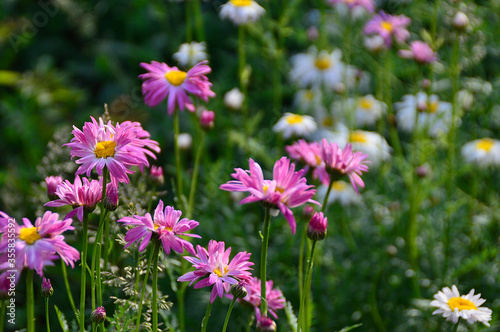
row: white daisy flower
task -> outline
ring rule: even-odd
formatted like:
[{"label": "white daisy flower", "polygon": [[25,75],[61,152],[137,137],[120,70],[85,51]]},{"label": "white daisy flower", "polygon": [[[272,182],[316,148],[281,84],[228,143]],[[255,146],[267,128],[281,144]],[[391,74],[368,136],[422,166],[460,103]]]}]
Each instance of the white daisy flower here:
[{"label": "white daisy flower", "polygon": [[178,143],[179,149],[184,150],[189,150],[192,146],[192,139],[193,141],[191,134],[187,133],[180,133],[178,136]]},{"label": "white daisy flower", "polygon": [[419,129],[424,129],[433,137],[437,136],[438,134],[447,133],[451,122],[452,104],[447,102],[443,102],[439,100],[438,96],[434,95],[428,96],[425,92],[420,92],[416,95],[405,95],[402,102],[397,102],[394,105],[397,110],[396,116],[398,127],[407,132],[413,132],[416,122]]},{"label": "white daisy flower", "polygon": [[265,9],[259,5],[256,1],[250,0],[230,0],[225,4],[221,6],[220,17],[230,19],[234,24],[239,25],[254,22],[258,20],[265,12]]},{"label": "white daisy flower", "polygon": [[274,131],[282,133],[284,139],[287,139],[293,136],[300,137],[304,137],[315,131],[317,127],[316,123],[311,116],[288,113],[285,113],[278,121],[273,128]]},{"label": "white daisy flower", "polygon": [[206,46],[204,42],[198,43],[194,41],[190,43],[185,43],[180,46],[179,51],[173,54],[174,59],[182,66],[189,67],[193,66],[199,62],[208,59],[208,55],[206,52]]},{"label": "white daisy flower", "polygon": [[314,110],[319,107],[322,107],[322,98],[323,98],[321,90],[317,89],[302,89],[297,91],[294,97],[294,104],[297,109],[305,111]]},{"label": "white daisy flower", "polygon": [[302,53],[295,55],[291,58],[291,64],[292,68],[290,74],[290,79],[295,83],[302,87],[310,86],[318,88],[322,85],[333,90],[342,80],[343,71],[344,66],[341,61],[342,53],[340,50],[336,49],[330,53],[326,51],[322,51],[318,53],[316,47],[310,47],[306,53]]},{"label": "white daisy flower", "polygon": [[[351,184],[341,180],[333,182],[331,191],[329,195],[327,204],[329,205],[334,203],[338,201],[342,206],[347,206],[357,204],[361,204],[362,200],[361,196],[358,196]],[[322,185],[318,187],[317,198],[318,202],[323,202],[326,194],[327,189],[327,185]]]},{"label": "white daisy flower", "polygon": [[462,155],[467,162],[476,164],[483,167],[500,165],[500,141],[495,139],[487,138],[483,138],[466,143],[461,150]]},{"label": "white daisy flower", "polygon": [[480,298],[481,294],[474,295],[474,288],[468,293],[470,294],[460,296],[460,294],[456,286],[453,284],[452,289],[445,287],[434,296],[435,299],[429,305],[439,308],[432,313],[434,314],[442,314],[447,321],[451,321],[455,324],[462,318],[472,325],[476,321],[480,322],[489,327],[491,325],[487,322],[492,319],[492,310],[484,307],[480,307],[486,300]]},{"label": "white daisy flower", "polygon": [[338,102],[334,103],[333,108],[334,113],[341,115],[345,119],[348,111],[350,113],[354,112],[356,119],[356,127],[370,126],[375,125],[377,120],[381,118],[386,112],[387,107],[384,102],[379,101],[372,95],[367,95],[363,97],[353,98],[349,98],[347,102],[347,107],[345,107],[343,102]]},{"label": "white daisy flower", "polygon": [[228,91],[224,96],[224,103],[226,107],[233,110],[237,110],[241,109],[243,103],[245,98],[243,93],[236,87]]}]

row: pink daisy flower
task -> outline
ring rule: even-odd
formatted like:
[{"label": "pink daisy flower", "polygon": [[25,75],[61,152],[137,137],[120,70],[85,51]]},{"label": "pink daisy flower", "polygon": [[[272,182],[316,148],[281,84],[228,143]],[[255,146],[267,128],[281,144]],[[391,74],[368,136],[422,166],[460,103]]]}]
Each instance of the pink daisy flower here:
[{"label": "pink daisy flower", "polygon": [[[72,219],[59,220],[59,214],[47,211],[43,216],[36,219],[34,226],[28,218],[24,218],[22,227],[15,223],[15,227],[16,241],[15,245],[16,253],[16,265],[20,270],[24,267],[34,270],[41,276],[43,275],[43,267],[49,265],[53,265],[52,261],[60,257],[65,263],[73,268],[75,263],[80,257],[79,252],[74,248],[68,245],[64,240],[63,232],[75,229],[71,225]],[[5,256],[8,250],[8,234],[4,233],[0,241],[0,255]]]},{"label": "pink daisy flower", "polygon": [[[266,298],[269,312],[275,319],[279,319],[278,318],[276,311],[283,308],[286,301],[281,290],[277,289],[273,289],[273,281],[269,279],[266,283]],[[261,300],[261,280],[253,276],[248,282],[245,287],[248,293],[247,296],[242,299],[242,301],[247,302],[255,308],[257,320],[259,320],[261,316],[260,310]]]},{"label": "pink daisy flower", "polygon": [[313,185],[307,185],[304,175],[306,170],[295,171],[295,166],[287,157],[283,157],[275,163],[273,171],[273,180],[264,180],[262,170],[260,166],[250,158],[249,163],[250,170],[244,170],[240,168],[235,169],[236,173],[230,175],[237,180],[232,180],[220,186],[220,190],[249,192],[251,195],[243,199],[240,204],[260,201],[265,205],[270,207],[279,209],[288,221],[293,235],[296,229],[296,222],[291,208],[303,205],[308,202],[318,204],[312,198],[316,192]]},{"label": "pink daisy flower", "polygon": [[69,146],[71,150],[71,156],[79,158],[76,163],[80,165],[76,173],[77,175],[85,173],[88,178],[91,174],[91,172],[95,167],[98,174],[102,176],[102,170],[106,167],[109,169],[112,182],[116,185],[119,182],[129,183],[128,173],[133,173],[129,167],[136,166],[142,167],[149,165],[146,155],[156,158],[154,154],[146,148],[159,152],[158,143],[154,141],[149,140],[149,133],[145,132],[137,123],[126,122],[120,125],[118,122],[114,127],[110,120],[106,125],[101,117],[98,122],[91,116],[92,122],[86,122],[83,127],[83,131],[75,127],[73,131],[74,137],[71,142],[63,145]]},{"label": "pink daisy flower", "polygon": [[101,201],[102,195],[102,177],[99,181],[95,180],[90,181],[84,177],[83,182],[77,174],[73,185],[67,180],[57,187],[55,194],[60,198],[49,202],[43,206],[58,207],[68,205],[72,206],[74,209],[66,215],[66,219],[76,215],[81,222],[83,219],[84,210],[90,213],[94,210],[97,204]]},{"label": "pink daisy flower", "polygon": [[372,0],[328,0],[326,1],[332,5],[344,4],[345,5],[350,9],[360,8],[364,8],[367,12],[372,13],[374,12],[374,1]]},{"label": "pink daisy flower", "polygon": [[[251,273],[247,270],[252,270],[253,263],[249,261],[251,254],[246,252],[240,252],[229,262],[231,248],[225,249],[225,245],[224,241],[218,242],[214,240],[209,241],[208,250],[198,245],[196,249],[197,252],[195,257],[183,257],[191,263],[196,270],[185,274],[177,279],[180,281],[190,281],[190,285],[197,282],[193,288],[197,289],[214,285],[211,294],[210,301],[212,304],[218,295],[221,299],[224,295],[224,292],[229,293],[231,286],[242,280],[248,281],[251,277]],[[197,281],[202,278],[204,279]]]},{"label": "pink daisy flower", "polygon": [[215,93],[210,90],[211,84],[205,75],[211,72],[211,68],[207,65],[208,61],[203,61],[197,64],[186,72],[180,70],[176,67],[170,67],[165,63],[161,63],[153,60],[150,64],[146,63],[139,64],[149,72],[138,76],[143,79],[142,90],[145,99],[145,103],[150,107],[154,107],[167,97],[168,114],[171,115],[177,105],[181,111],[185,108],[194,113],[195,108],[188,95],[193,95],[207,102],[209,97],[214,97]]},{"label": "pink daisy flower", "polygon": [[347,143],[344,149],[340,149],[336,143],[328,143],[326,139],[323,139],[321,145],[321,156],[325,164],[325,171],[330,177],[334,177],[334,179],[339,179],[342,177],[347,175],[351,182],[355,190],[359,194],[358,185],[364,188],[364,183],[360,176],[364,172],[368,171],[368,167],[365,163],[370,162],[365,160],[369,156],[361,152],[353,152],[351,144]]},{"label": "pink daisy flower", "polygon": [[399,50],[398,55],[403,58],[412,59],[419,63],[424,64],[435,62],[437,59],[437,55],[428,44],[422,41],[414,41],[410,43],[410,50]]},{"label": "pink daisy flower", "polygon": [[199,235],[186,233],[199,225],[197,221],[184,218],[180,220],[182,212],[170,206],[164,207],[164,203],[161,199],[155,210],[153,218],[149,212],[144,216],[125,217],[117,221],[122,222],[126,225],[137,226],[129,230],[124,238],[127,243],[126,248],[136,242],[139,244],[139,251],[144,251],[154,233],[161,241],[166,254],[170,254],[171,249],[182,254],[185,248],[190,254],[196,254],[192,244],[186,240],[183,239],[179,236],[185,236],[197,238],[201,238]]},{"label": "pink daisy flower", "polygon": [[402,43],[408,39],[410,35],[409,31],[405,28],[411,24],[411,19],[403,15],[394,16],[387,14],[383,11],[380,11],[378,15],[374,16],[371,20],[367,22],[364,28],[364,34],[376,34],[380,36],[384,39],[386,46],[389,47],[392,45],[392,36],[398,43]]}]

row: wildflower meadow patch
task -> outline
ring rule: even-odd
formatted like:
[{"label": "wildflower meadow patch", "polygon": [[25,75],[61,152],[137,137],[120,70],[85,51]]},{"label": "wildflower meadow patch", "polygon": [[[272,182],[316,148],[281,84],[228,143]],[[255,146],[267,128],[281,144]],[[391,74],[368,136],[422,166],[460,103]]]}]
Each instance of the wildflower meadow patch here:
[{"label": "wildflower meadow patch", "polygon": [[11,0],[0,3],[0,146],[0,331],[293,331],[500,331],[500,1],[459,0],[406,1],[400,0],[152,0],[92,1],[58,0]]}]

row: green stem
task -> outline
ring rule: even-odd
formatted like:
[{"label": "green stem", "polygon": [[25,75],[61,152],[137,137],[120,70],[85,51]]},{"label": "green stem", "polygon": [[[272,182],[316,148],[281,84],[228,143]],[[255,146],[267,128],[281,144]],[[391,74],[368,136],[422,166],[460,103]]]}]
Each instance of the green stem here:
[{"label": "green stem", "polygon": [[98,261],[99,263],[99,272],[97,272],[96,264],[98,248],[101,246],[99,239],[102,239],[103,229],[104,223],[101,221],[106,213],[102,214],[101,215],[97,233],[95,239],[92,255],[91,266],[91,272],[92,276],[91,281],[92,305],[92,308],[95,309],[96,307],[96,286],[97,274],[100,274],[100,257]]},{"label": "green stem", "polygon": [[229,307],[225,320],[222,332],[225,332],[227,328],[228,323],[233,307],[236,300],[236,297],[233,297],[233,299]]},{"label": "green stem", "polygon": [[50,328],[49,313],[49,299],[47,296],[45,299],[45,306],[46,318],[46,322],[47,332],[50,332]]},{"label": "green stem", "polygon": [[[180,330],[181,332],[185,332],[185,294],[188,284],[186,283],[181,283],[178,290],[177,294],[178,308],[178,318]],[[182,275],[186,273],[188,266],[188,262],[184,260],[181,263],[181,271],[180,275]]]},{"label": "green stem", "polygon": [[414,179],[412,185],[410,189],[410,206],[408,222],[407,229],[407,239],[409,260],[411,268],[414,270],[415,274],[412,279],[413,290],[413,294],[415,298],[420,298],[420,288],[418,284],[418,280],[417,276],[418,272],[418,250],[416,242],[417,234],[418,233],[417,226],[417,219],[420,202],[420,182]]},{"label": "green stem", "polygon": [[390,51],[385,51],[385,68],[383,69],[385,74],[385,102],[387,106],[387,115],[391,122],[389,124],[389,132],[393,148],[397,157],[403,158],[403,153],[400,142],[399,137],[397,130],[395,126],[393,105],[392,100],[392,84],[391,80],[392,68],[392,60]]},{"label": "green stem", "polygon": [[459,320],[456,324],[455,323],[452,329],[452,332],[454,332],[458,331],[458,328],[460,324],[460,317]]},{"label": "green stem", "polygon": [[300,303],[298,322],[298,331],[307,331],[307,324],[305,317],[307,313],[306,300],[310,291],[311,285],[312,272],[313,260],[317,241],[313,240],[308,267],[306,271],[306,276],[304,284],[302,297]]},{"label": "green stem", "polygon": [[273,98],[273,107],[275,112],[281,113],[282,105],[282,92],[281,75],[280,71],[281,59],[279,55],[279,50],[277,50],[273,60],[272,73]]},{"label": "green stem", "polygon": [[7,300],[3,300],[1,301],[0,318],[0,332],[4,332],[4,326],[5,318],[6,314]]},{"label": "green stem", "polygon": [[26,285],[27,297],[27,332],[33,332],[35,331],[34,324],[34,302],[33,279],[33,270],[29,269],[27,269]]},{"label": "green stem", "polygon": [[157,286],[158,276],[158,267],[159,251],[161,242],[159,239],[155,239],[154,249],[153,256],[153,267],[152,290],[152,331],[155,332],[158,330],[158,306],[157,302],[158,294]]},{"label": "green stem", "polygon": [[149,273],[153,257],[154,251],[155,250],[151,250],[150,255],[148,261],[147,270],[144,279],[141,291],[140,299],[138,307],[138,311],[136,327],[136,331],[138,332],[140,329],[141,316],[142,310],[143,302],[145,291],[148,281]]},{"label": "green stem", "polygon": [[304,222],[304,225],[301,237],[300,250],[299,257],[298,270],[299,290],[299,298],[301,298],[303,293],[303,269],[304,251],[306,240],[306,236],[307,232],[308,222]]},{"label": "green stem", "polygon": [[[76,315],[77,312],[73,297],[71,291],[69,284],[67,273],[67,271],[65,263],[61,260],[61,267],[64,281],[66,290],[70,304],[74,314]],[[77,320],[80,317],[76,316]]]},{"label": "green stem", "polygon": [[192,177],[190,188],[188,204],[187,217],[188,219],[192,217],[193,208],[194,206],[194,201],[197,184],[199,169],[201,159],[204,145],[204,141],[206,134],[204,129],[201,134],[201,138],[196,152]]},{"label": "green stem", "polygon": [[248,79],[247,74],[245,71],[246,64],[245,39],[245,32],[246,26],[243,24],[238,26],[238,48],[239,62],[238,71],[241,91],[244,96],[244,100],[241,109],[243,116],[244,120],[246,121],[248,114],[248,89],[247,91],[248,83]]},{"label": "green stem", "polygon": [[323,203],[321,210],[321,212],[325,213],[328,201],[329,196],[331,192],[332,187],[335,180],[334,176],[332,175],[330,175],[330,180],[328,188],[324,198]]},{"label": "green stem", "polygon": [[200,42],[204,41],[205,39],[204,33],[203,20],[200,0],[194,0],[193,4],[195,24],[197,35],[197,41]]},{"label": "green stem", "polygon": [[183,194],[183,186],[182,181],[181,164],[180,151],[178,143],[178,137],[180,133],[179,124],[179,112],[176,108],[174,111],[174,142],[175,158],[176,166],[177,188],[177,193],[178,203],[180,207],[182,207],[183,199],[182,200]]},{"label": "green stem", "polygon": [[[81,281],[80,304],[79,320],[80,326],[80,331],[85,331],[85,308],[86,286],[87,265],[88,235],[88,213],[84,210],[83,218],[82,223],[83,221],[83,231],[81,261]],[[63,269],[64,273],[66,272],[64,267]],[[65,281],[67,284],[67,280],[65,277]],[[68,293],[71,294],[69,290],[68,288]]]},{"label": "green stem", "polygon": [[192,8],[191,1],[189,0],[187,1],[186,2],[186,40],[188,43],[192,41],[192,37],[191,16],[191,10]]},{"label": "green stem", "polygon": [[264,221],[263,238],[261,256],[261,305],[261,316],[267,316],[267,307],[266,286],[266,282],[267,254],[269,237],[270,223],[270,218],[271,220],[270,214],[269,207],[266,207]]},{"label": "green stem", "polygon": [[104,269],[107,269],[109,252],[109,247],[111,243],[111,238],[114,238],[109,236],[110,228],[110,222],[109,218],[105,218],[104,223],[105,221],[104,228],[104,260],[103,265]]},{"label": "green stem", "polygon": [[208,320],[209,319],[212,307],[212,304],[209,300],[209,303],[207,307],[206,313],[202,321],[201,330],[201,332],[206,332],[207,328]]}]

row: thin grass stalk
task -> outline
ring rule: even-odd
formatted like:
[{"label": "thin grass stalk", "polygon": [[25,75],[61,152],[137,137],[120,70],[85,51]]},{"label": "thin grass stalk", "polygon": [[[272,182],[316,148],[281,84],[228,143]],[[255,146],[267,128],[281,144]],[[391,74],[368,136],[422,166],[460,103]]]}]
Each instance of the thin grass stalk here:
[{"label": "thin grass stalk", "polygon": [[270,222],[271,217],[270,214],[270,208],[266,206],[265,211],[264,223],[263,234],[262,246],[261,257],[261,264],[260,268],[261,276],[261,315],[267,317],[267,307],[266,286],[266,279],[267,275],[266,271],[267,265],[267,254],[269,238]]},{"label": "thin grass stalk", "polygon": [[[88,238],[88,213],[84,208],[83,221],[82,219],[83,225],[82,252],[81,255],[81,279],[80,304],[79,321],[80,327],[80,331],[85,331],[85,309],[86,287],[87,264]],[[71,294],[68,288],[69,285],[66,285],[68,293],[71,297]],[[66,271],[65,266],[63,269],[63,275]],[[67,283],[67,276],[65,275],[65,283]],[[63,266],[65,264],[62,262]],[[72,303],[72,297],[71,300]]]},{"label": "thin grass stalk", "polygon": [[185,0],[186,6],[186,19],[185,17],[186,23],[186,40],[188,43],[192,41],[192,37],[193,33],[192,34],[191,20],[192,22],[191,15],[192,7],[191,3],[192,1],[191,0],[187,0],[186,2]]},{"label": "thin grass stalk", "polygon": [[204,144],[204,140],[206,135],[205,130],[202,130],[201,136],[199,144],[196,152],[192,177],[190,188],[188,203],[188,207],[187,216],[188,219],[192,217],[192,214],[194,206],[194,201],[197,184],[198,178],[199,169],[202,155]]},{"label": "thin grass stalk", "polygon": [[202,321],[201,330],[201,332],[206,332],[207,330],[208,320],[210,316],[212,307],[212,302],[209,301],[209,303],[207,307],[206,313]]},{"label": "thin grass stalk", "polygon": [[226,332],[227,327],[230,316],[235,302],[237,298],[234,295],[233,300],[232,300],[227,313],[226,316],[222,332]]},{"label": "thin grass stalk", "polygon": [[27,268],[26,285],[27,299],[27,303],[26,307],[27,309],[27,332],[33,332],[35,331],[34,324],[34,302],[33,279],[33,270]]},{"label": "thin grass stalk", "polygon": [[140,326],[142,310],[143,302],[145,291],[147,285],[149,274],[154,252],[154,250],[151,250],[149,258],[146,272],[141,290],[140,300],[138,306],[138,313],[136,326],[136,330],[137,332],[140,330]]},{"label": "thin grass stalk", "polygon": [[201,7],[201,3],[200,0],[193,0],[193,5],[194,17],[196,32],[196,38],[198,42],[201,42],[205,40],[203,21],[202,11]]},{"label": "thin grass stalk", "polygon": [[299,290],[299,298],[303,297],[302,296],[303,290],[303,281],[304,273],[303,269],[304,269],[303,263],[304,259],[304,251],[306,240],[306,235],[308,223],[305,220],[301,237],[300,248],[299,257],[298,270]]},{"label": "thin grass stalk", "polygon": [[177,195],[178,203],[182,208],[183,200],[182,198],[183,194],[183,187],[181,163],[180,150],[178,143],[178,137],[180,133],[179,124],[179,112],[176,108],[174,111],[174,142],[175,158],[176,166],[177,188]]},{"label": "thin grass stalk", "polygon": [[[61,259],[61,266],[65,287],[72,310],[75,315],[77,320],[79,319],[74,301],[68,279],[66,266],[64,262]],[[0,332],[2,332],[2,330],[0,330]]]},{"label": "thin grass stalk", "polygon": [[158,264],[159,252],[161,241],[156,238],[154,242],[153,259],[153,269],[152,292],[152,331],[156,332],[158,329],[158,302],[157,304],[158,292],[157,286],[158,278]]}]

